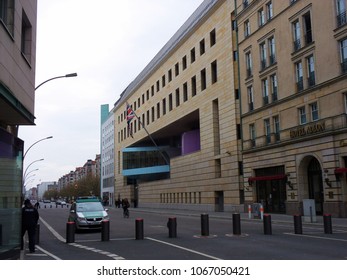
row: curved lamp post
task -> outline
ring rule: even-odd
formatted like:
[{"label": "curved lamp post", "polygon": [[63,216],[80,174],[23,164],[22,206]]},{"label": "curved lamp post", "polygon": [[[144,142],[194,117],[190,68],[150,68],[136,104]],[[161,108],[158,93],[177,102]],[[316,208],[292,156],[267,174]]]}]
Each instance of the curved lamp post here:
[{"label": "curved lamp post", "polygon": [[35,90],[36,91],[39,87],[48,82],[55,79],[63,78],[76,77],[77,75],[77,73],[72,73],[64,75],[51,78],[43,82],[36,87]]},{"label": "curved lamp post", "polygon": [[45,160],[42,158],[43,159],[36,160],[30,163],[25,170],[23,177],[24,179],[26,177],[26,173],[29,167],[36,162]]},{"label": "curved lamp post", "polygon": [[25,153],[23,157],[23,161],[25,157],[29,150],[36,144],[44,140],[50,139],[54,137],[53,136],[49,136],[49,137],[44,138],[37,141],[30,146]]}]

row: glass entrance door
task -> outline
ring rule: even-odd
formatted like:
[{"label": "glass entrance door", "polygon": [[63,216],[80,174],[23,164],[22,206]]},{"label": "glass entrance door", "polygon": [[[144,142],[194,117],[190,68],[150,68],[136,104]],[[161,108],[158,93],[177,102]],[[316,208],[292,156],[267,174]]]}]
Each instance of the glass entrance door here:
[{"label": "glass entrance door", "polygon": [[314,158],[313,157],[308,166],[308,172],[307,170],[308,176],[309,198],[310,199],[314,199],[315,201],[316,214],[318,215],[322,215],[323,213],[324,194],[322,176],[322,170],[320,164],[317,159]]}]

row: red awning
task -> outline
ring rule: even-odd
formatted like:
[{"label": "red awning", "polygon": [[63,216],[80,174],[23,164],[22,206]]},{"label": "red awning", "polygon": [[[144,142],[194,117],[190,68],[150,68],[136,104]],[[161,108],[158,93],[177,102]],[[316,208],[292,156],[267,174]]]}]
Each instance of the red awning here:
[{"label": "red awning", "polygon": [[346,173],[347,173],[347,168],[336,168],[335,170],[335,174]]},{"label": "red awning", "polygon": [[253,177],[249,177],[248,181],[250,182],[257,181],[266,181],[277,180],[281,180],[287,178],[287,175],[285,174],[280,174],[278,175],[262,176]]}]

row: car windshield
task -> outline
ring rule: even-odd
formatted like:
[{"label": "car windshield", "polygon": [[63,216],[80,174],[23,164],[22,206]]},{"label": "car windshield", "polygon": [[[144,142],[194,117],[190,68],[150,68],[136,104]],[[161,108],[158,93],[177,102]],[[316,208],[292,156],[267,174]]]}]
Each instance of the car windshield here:
[{"label": "car windshield", "polygon": [[100,202],[84,202],[82,203],[77,203],[77,211],[80,212],[84,212],[99,211],[103,211],[104,209]]}]

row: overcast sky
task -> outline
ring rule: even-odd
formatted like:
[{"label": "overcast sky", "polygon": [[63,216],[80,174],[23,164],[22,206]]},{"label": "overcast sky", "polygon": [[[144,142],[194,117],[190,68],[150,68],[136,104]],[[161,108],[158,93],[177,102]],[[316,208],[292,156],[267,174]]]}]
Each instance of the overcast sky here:
[{"label": "overcast sky", "polygon": [[[26,189],[31,188],[42,182],[55,181],[77,167],[82,166],[89,159],[94,160],[96,155],[100,153],[100,105],[109,104],[111,110],[119,95],[150,61],[204,0],[71,0],[38,0],[36,71],[36,86],[50,78],[75,72],[79,75],[74,78],[65,78],[53,80],[43,85],[36,91],[35,108],[36,126],[19,126],[19,138],[25,141],[24,152],[36,141],[52,135],[52,139],[42,141],[32,146],[25,157],[24,166],[26,173]],[[43,161],[36,161],[43,158]]]}]

